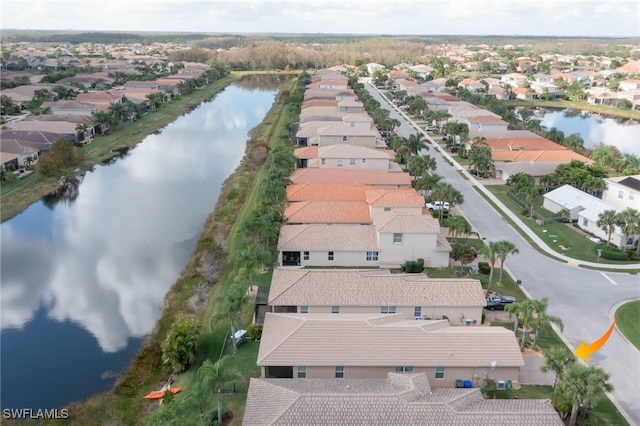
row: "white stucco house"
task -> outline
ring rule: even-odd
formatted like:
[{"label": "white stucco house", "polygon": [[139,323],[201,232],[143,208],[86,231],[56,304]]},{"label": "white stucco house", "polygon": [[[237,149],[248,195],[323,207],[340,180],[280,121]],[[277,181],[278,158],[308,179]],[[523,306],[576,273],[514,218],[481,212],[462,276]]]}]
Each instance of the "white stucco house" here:
[{"label": "white stucco house", "polygon": [[[554,213],[559,213],[563,210],[567,210],[569,215],[569,219],[574,220],[580,228],[594,235],[604,241],[607,241],[608,236],[606,232],[600,228],[597,224],[599,214],[607,210],[613,210],[619,213],[620,209],[598,198],[584,192],[569,185],[564,185],[543,195],[543,207]],[[612,233],[610,243],[620,248],[633,244],[633,236],[630,241],[622,232],[620,228],[616,226],[614,232]]]},{"label": "white stucco house", "polygon": [[640,211],[640,174],[636,175],[607,178],[605,180],[607,186],[603,193],[603,200],[608,203],[618,208],[623,210],[627,208],[631,208]]}]

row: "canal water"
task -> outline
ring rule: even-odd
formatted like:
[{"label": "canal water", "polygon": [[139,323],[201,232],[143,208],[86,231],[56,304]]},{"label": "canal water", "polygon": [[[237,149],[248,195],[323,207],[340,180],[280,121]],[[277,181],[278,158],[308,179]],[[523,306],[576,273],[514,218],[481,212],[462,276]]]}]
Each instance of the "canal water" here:
[{"label": "canal water", "polygon": [[542,120],[541,124],[547,130],[554,127],[563,132],[565,137],[577,132],[583,139],[585,148],[592,150],[601,144],[617,147],[622,154],[634,154],[640,157],[640,123],[631,124],[627,121],[593,115],[587,112],[568,110],[552,110],[548,109],[540,111],[537,118]]},{"label": "canal water", "polygon": [[110,389],[132,360],[144,337],[152,330],[161,311],[164,297],[187,263],[207,217],[215,207],[223,182],[240,163],[250,130],[261,122],[273,103],[281,77],[260,76],[231,86],[143,141],[117,160],[97,167],[65,190],[30,206],[26,211],[1,225],[0,402],[2,408],[54,409]]}]

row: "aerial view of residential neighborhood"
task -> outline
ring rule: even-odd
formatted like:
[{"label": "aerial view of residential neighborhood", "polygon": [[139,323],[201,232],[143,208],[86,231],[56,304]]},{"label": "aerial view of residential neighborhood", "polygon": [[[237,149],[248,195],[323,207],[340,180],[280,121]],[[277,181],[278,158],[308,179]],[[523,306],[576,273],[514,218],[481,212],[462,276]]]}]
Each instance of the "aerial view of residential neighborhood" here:
[{"label": "aerial view of residential neighborhood", "polygon": [[[3,3],[1,34],[0,114],[0,423],[11,425],[550,425],[640,425],[640,55],[639,3],[623,0],[596,8],[603,30],[594,35],[588,0],[568,0],[584,24],[557,31],[550,25],[504,23],[504,30],[475,30],[474,19],[489,19],[473,2],[437,0],[429,7],[408,0],[418,16],[441,16],[444,27],[401,25],[399,11],[374,0],[378,12],[329,0],[323,11],[310,2],[211,1],[116,3],[108,12],[91,2],[27,0]],[[543,1],[531,17],[570,10]],[[520,14],[526,6],[499,2],[503,16]],[[102,23],[77,19],[85,5]],[[353,30],[339,31],[328,22],[353,22]]]}]

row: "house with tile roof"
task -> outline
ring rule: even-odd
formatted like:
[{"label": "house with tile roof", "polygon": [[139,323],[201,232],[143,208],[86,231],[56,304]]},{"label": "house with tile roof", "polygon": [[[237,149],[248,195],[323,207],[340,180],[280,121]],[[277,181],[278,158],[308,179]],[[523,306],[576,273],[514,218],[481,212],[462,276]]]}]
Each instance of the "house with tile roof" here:
[{"label": "house with tile roof", "polygon": [[361,170],[379,172],[402,172],[400,165],[394,162],[395,154],[392,150],[378,149],[374,149],[366,147],[347,144],[337,144],[339,145],[320,146],[312,146],[294,149],[294,155],[298,160],[298,167],[343,168],[351,170]]},{"label": "house with tile roof", "polygon": [[366,192],[366,200],[369,205],[370,213],[373,215],[377,213],[388,212],[403,213],[417,215],[422,215],[422,211],[424,207],[424,197],[412,188],[380,188],[370,187]]},{"label": "house with tile roof", "polygon": [[[448,266],[451,247],[442,233],[437,219],[427,215],[389,211],[383,208],[383,212],[375,212],[371,214],[373,225],[333,224],[326,221],[316,223],[296,225],[282,225],[278,242],[278,265],[303,267],[308,266],[329,266],[354,267],[363,266],[399,268],[403,263],[423,258],[426,266],[437,267]],[[319,216],[313,216],[318,221]]]},{"label": "house with tile roof", "polygon": [[487,133],[493,133],[505,131],[507,130],[509,124],[500,118],[492,115],[476,114],[467,117],[464,121],[468,126],[471,131],[472,128],[476,129],[478,133],[482,134]]},{"label": "house with tile roof", "polygon": [[391,188],[411,188],[411,182],[409,174],[405,172],[401,173],[392,173],[364,171],[333,169],[330,174],[325,170],[318,168],[307,168],[303,169],[298,169],[294,170],[290,177],[291,182],[295,184],[316,183],[356,183]]},{"label": "house with tile roof", "polygon": [[[575,220],[577,225],[582,229],[594,235],[604,241],[607,241],[608,237],[607,233],[598,226],[597,223],[599,214],[607,210],[613,210],[617,213],[622,212],[620,209],[600,199],[569,185],[564,185],[556,189],[547,193],[543,194],[543,207],[554,213],[559,213],[564,210],[568,212],[569,219]],[[615,226],[613,233],[612,232],[610,243],[620,248],[624,248],[628,245],[632,245],[638,236],[625,236],[619,227]]]},{"label": "house with tile roof", "polygon": [[332,313],[332,306],[340,306],[339,314],[356,313],[398,313],[410,318],[425,320],[437,320],[447,318],[450,324],[464,326],[481,324],[483,309],[487,303],[480,281],[472,279],[432,279],[423,274],[393,274],[387,269],[369,270],[350,270],[292,269],[274,268],[268,300],[272,312],[311,313]]},{"label": "house with tile roof", "polygon": [[458,87],[461,87],[471,92],[485,91],[487,88],[484,84],[476,80],[469,78],[464,78],[458,85]]},{"label": "house with tile roof", "polygon": [[432,388],[455,388],[457,380],[470,381],[475,385],[486,379],[504,382],[511,381],[514,385],[518,383],[520,367],[525,366],[516,337],[511,330],[501,327],[452,327],[447,320],[423,320],[407,319],[403,314],[339,314],[341,306],[336,304],[328,314],[298,313],[266,313],[257,362],[261,369],[261,378],[281,378],[332,379],[338,370],[344,379],[384,379],[389,372],[402,372],[425,373]]},{"label": "house with tile roof", "polygon": [[605,178],[606,187],[603,193],[602,200],[622,210],[630,208],[640,211],[640,174],[636,175],[614,177],[610,178]]},{"label": "house with tile roof", "polygon": [[342,201],[324,200],[316,201],[298,201],[287,204],[283,213],[284,223],[291,224],[309,224],[313,223],[332,224],[371,224],[372,222],[369,210],[369,204],[364,201]]},{"label": "house with tile roof", "polygon": [[440,426],[444,425],[471,426],[487,425],[496,426],[528,425],[547,426],[560,426],[565,425],[548,399],[529,400],[525,399],[484,399],[479,388],[435,389],[430,385],[426,374],[389,372],[385,378],[366,379],[333,378],[327,379],[279,379],[251,378],[243,418],[243,426],[272,426],[302,424],[309,425],[339,425],[386,426],[392,424],[398,426]]},{"label": "house with tile roof", "polygon": [[371,128],[358,127],[345,124],[338,121],[319,121],[315,122],[307,122],[302,125],[296,134],[294,140],[295,146],[325,146],[341,144],[348,144],[368,147],[371,148],[386,148],[386,144],[375,127]]},{"label": "house with tile roof", "polygon": [[71,100],[69,101],[45,102],[42,106],[49,107],[50,113],[56,115],[77,115],[92,116],[97,110],[96,105],[88,102],[83,102],[76,100]]}]

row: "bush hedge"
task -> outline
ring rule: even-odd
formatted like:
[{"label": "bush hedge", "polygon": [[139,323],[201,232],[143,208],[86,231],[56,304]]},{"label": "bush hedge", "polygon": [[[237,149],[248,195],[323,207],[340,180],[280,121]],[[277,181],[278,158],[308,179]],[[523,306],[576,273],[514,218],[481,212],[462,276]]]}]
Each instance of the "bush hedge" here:
[{"label": "bush hedge", "polygon": [[485,274],[489,274],[491,270],[491,268],[488,262],[480,262],[479,261],[478,266],[480,273]]},{"label": "bush hedge", "polygon": [[622,251],[616,247],[609,245],[607,248],[606,244],[596,244],[595,249],[596,255],[598,250],[602,250],[601,255],[603,259],[624,261],[628,261],[630,257],[629,253],[626,251]]}]

